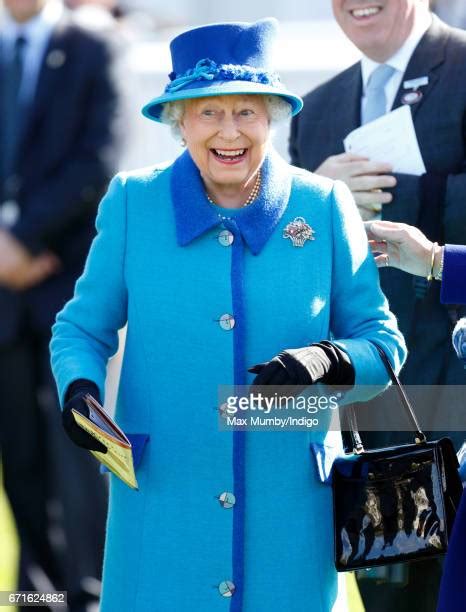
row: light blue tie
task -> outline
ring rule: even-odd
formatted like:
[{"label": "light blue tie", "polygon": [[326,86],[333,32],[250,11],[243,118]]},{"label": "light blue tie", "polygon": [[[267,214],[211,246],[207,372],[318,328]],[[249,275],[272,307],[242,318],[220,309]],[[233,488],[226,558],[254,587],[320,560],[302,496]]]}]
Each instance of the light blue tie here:
[{"label": "light blue tie", "polygon": [[396,70],[392,67],[385,64],[380,64],[373,72],[369,78],[366,89],[366,97],[365,104],[362,110],[362,124],[365,124],[385,114],[387,102],[385,91],[385,85]]}]

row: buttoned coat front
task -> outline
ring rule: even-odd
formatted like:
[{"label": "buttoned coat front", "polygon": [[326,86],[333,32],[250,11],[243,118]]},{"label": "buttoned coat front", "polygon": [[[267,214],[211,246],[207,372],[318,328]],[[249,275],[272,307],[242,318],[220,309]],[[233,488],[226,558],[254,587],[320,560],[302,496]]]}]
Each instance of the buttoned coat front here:
[{"label": "buttoned coat front", "polygon": [[[336,597],[337,581],[333,561],[331,488],[317,481],[308,448],[312,438],[323,438],[325,432],[289,431],[220,431],[218,423],[218,385],[248,382],[246,367],[269,359],[285,348],[298,347],[331,337],[347,352],[355,368],[357,384],[385,383],[388,379],[371,340],[382,346],[397,370],[405,357],[404,343],[383,296],[358,213],[345,186],[289,166],[271,151],[264,162],[261,196],[249,207],[230,212],[208,203],[198,173],[187,151],[170,167],[117,175],[101,205],[97,221],[98,232],[73,298],[56,319],[52,344],[52,363],[62,401],[67,386],[79,377],[95,381],[103,392],[106,363],[117,347],[117,329],[128,325],[116,416],[119,425],[128,433],[148,433],[151,437],[137,472],[139,491],[133,491],[112,475],[105,566],[102,611],[173,611],[314,612],[331,610]],[[282,235],[287,225],[299,217],[313,229],[313,238],[300,247]],[[234,316],[229,325],[221,320],[223,314]],[[228,493],[231,504],[222,503],[222,493]]]}]

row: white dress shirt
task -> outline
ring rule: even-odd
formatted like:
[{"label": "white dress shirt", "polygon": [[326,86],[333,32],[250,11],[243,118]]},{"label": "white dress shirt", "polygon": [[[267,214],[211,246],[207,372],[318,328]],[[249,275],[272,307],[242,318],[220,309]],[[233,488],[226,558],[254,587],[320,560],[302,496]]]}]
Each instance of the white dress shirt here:
[{"label": "white dress shirt", "polygon": [[[425,11],[420,11],[419,19],[416,20],[412,31],[400,49],[384,63],[396,69],[385,85],[385,94],[387,103],[386,112],[390,111],[393,105],[397,93],[409,62],[414,51],[423,36],[432,23],[432,16],[430,12]],[[361,66],[363,86],[363,92],[361,100],[361,112],[363,111],[366,100],[365,94],[369,78],[373,72],[380,64],[363,55],[361,61]],[[424,74],[414,75],[421,78]]]},{"label": "white dress shirt", "polygon": [[44,55],[52,33],[53,29],[60,19],[63,13],[63,6],[60,0],[48,0],[41,12],[25,23],[18,23],[10,16],[7,10],[4,11],[0,31],[0,39],[2,47],[2,55],[8,61],[13,54],[15,42],[18,36],[24,36],[27,42],[24,51],[24,63],[23,73],[19,95],[22,103],[29,103],[33,98],[36,90],[37,82]]}]

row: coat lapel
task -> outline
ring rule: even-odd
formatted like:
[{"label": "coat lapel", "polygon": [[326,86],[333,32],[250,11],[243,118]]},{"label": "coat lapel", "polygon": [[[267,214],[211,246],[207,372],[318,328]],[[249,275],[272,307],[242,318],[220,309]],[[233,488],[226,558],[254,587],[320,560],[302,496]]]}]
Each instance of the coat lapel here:
[{"label": "coat lapel", "polygon": [[420,87],[422,94],[422,98],[416,103],[411,106],[412,114],[414,118],[418,110],[434,87],[439,77],[439,73],[437,69],[444,61],[445,57],[445,46],[449,35],[446,26],[437,17],[433,16],[433,22],[417,46],[409,62],[393,105],[392,110],[402,106],[402,97],[409,89],[404,88],[403,83],[408,80],[415,79],[420,77],[427,76],[429,80],[428,85]]}]

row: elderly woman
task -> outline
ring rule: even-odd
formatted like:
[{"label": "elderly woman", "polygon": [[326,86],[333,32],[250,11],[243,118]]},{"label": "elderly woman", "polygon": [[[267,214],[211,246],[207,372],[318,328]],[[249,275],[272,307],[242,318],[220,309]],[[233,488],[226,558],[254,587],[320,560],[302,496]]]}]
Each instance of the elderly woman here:
[{"label": "elderly woman", "polygon": [[102,398],[107,360],[117,349],[117,329],[128,325],[116,414],[117,423],[127,432],[151,435],[137,472],[139,491],[132,490],[112,476],[104,575],[102,611],[203,611],[330,611],[336,598],[337,582],[333,562],[331,489],[317,481],[309,454],[310,434],[305,431],[220,431],[216,411],[218,385],[251,383],[248,367],[256,363],[256,383],[305,385],[320,381],[331,384],[385,384],[388,380],[374,343],[383,349],[397,370],[406,356],[403,340],[384,299],[359,215],[345,186],[289,166],[274,151],[270,142],[271,127],[278,118],[300,112],[302,100],[286,90],[270,67],[271,46],[277,30],[275,19],[256,22],[207,25],[185,32],[173,40],[171,47],[174,72],[163,95],[151,101],[142,111],[150,119],[171,124],[184,140],[187,150],[171,165],[118,174],[101,204],[97,220],[98,232],[74,296],[58,316],[51,345],[52,361],[69,436],[83,447],[96,448],[70,417],[71,407],[85,413],[84,392]]}]

